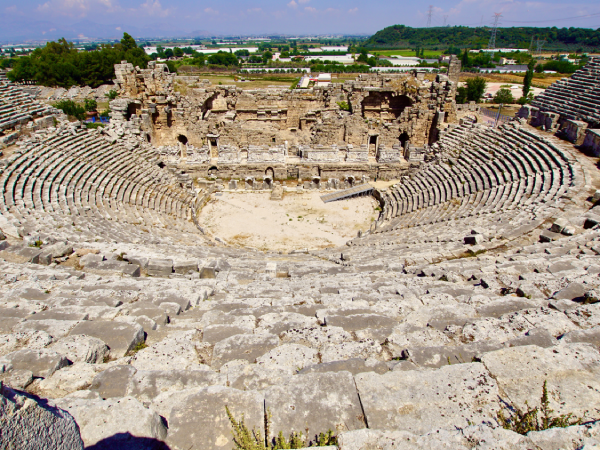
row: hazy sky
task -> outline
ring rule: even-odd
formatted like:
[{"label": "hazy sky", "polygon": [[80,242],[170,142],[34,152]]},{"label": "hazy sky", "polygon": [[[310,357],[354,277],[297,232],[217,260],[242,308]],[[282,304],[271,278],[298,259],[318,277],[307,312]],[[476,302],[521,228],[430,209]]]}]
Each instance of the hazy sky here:
[{"label": "hazy sky", "polygon": [[[290,34],[336,33],[353,34],[371,34],[384,27],[395,24],[421,27],[426,25],[429,3],[403,0],[212,0],[0,0],[0,40],[52,38],[63,36],[73,39],[78,36],[101,37],[120,36],[124,30],[136,36],[177,35],[195,32],[205,32],[216,35],[277,33]],[[553,0],[536,1],[448,0],[430,0],[433,6],[432,25],[468,25],[472,26],[492,24],[494,11],[502,13],[501,26],[517,26],[521,25],[600,28],[600,2],[596,0],[576,0],[572,2]]]}]

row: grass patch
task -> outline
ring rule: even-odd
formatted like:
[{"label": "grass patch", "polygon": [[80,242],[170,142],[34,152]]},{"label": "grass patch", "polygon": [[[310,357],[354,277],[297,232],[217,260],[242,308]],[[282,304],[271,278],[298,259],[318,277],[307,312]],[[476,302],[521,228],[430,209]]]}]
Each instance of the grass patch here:
[{"label": "grass patch", "polygon": [[127,353],[127,356],[132,356],[134,355],[141,350],[148,347],[147,346],[145,342],[146,341],[141,341],[136,344],[136,346]]}]

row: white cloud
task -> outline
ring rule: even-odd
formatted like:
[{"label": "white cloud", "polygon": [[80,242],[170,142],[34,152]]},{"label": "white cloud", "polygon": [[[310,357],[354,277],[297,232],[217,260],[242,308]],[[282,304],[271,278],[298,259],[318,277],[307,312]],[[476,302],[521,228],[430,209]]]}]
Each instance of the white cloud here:
[{"label": "white cloud", "polygon": [[291,0],[287,5],[288,7],[293,8],[297,8],[298,5],[296,1],[295,0]]},{"label": "white cloud", "polygon": [[262,8],[251,8],[247,10],[247,13],[258,13],[262,11]]},{"label": "white cloud", "polygon": [[349,10],[348,11],[349,14],[356,14],[358,11],[358,7],[354,7],[356,8],[353,8]]},{"label": "white cloud", "polygon": [[315,13],[317,12],[316,8],[312,7],[305,7],[304,10],[311,13]]},{"label": "white cloud", "polygon": [[171,14],[172,10],[168,8],[164,10],[159,0],[145,0],[147,1],[139,6],[139,11],[151,16],[165,17]]},{"label": "white cloud", "polygon": [[206,14],[217,15],[219,14],[219,11],[217,10],[215,10],[209,7],[208,7],[204,9],[204,11]]},{"label": "white cloud", "polygon": [[298,0],[299,3],[302,4],[310,2],[310,0]]},{"label": "white cloud", "polygon": [[121,27],[116,27],[115,30],[120,31],[121,31]]}]

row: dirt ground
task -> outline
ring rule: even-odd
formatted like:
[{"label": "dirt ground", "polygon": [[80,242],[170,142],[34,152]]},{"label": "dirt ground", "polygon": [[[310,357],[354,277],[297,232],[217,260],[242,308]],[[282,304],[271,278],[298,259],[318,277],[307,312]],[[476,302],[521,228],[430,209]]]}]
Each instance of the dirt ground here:
[{"label": "dirt ground", "polygon": [[366,231],[378,216],[378,203],[371,197],[362,197],[323,204],[319,192],[301,193],[285,193],[283,200],[279,201],[270,200],[270,193],[221,193],[213,197],[200,213],[199,222],[209,235],[220,238],[232,245],[256,248],[260,250],[287,251],[304,248],[313,249],[339,246],[356,236],[359,230]]}]

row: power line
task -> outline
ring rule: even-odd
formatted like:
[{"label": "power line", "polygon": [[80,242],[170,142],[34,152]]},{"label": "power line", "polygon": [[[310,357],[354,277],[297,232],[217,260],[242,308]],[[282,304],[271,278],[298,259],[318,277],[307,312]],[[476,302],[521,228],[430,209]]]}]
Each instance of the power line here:
[{"label": "power line", "polygon": [[429,27],[431,26],[431,22],[433,11],[433,5],[430,5],[429,7],[428,14],[427,27]]},{"label": "power line", "polygon": [[448,15],[444,15],[443,18],[444,16],[444,22],[443,26],[445,27],[447,23],[447,21]]},{"label": "power line", "polygon": [[580,16],[567,17],[567,18],[552,19],[536,21],[511,21],[509,20],[505,22],[514,23],[544,23],[561,21],[579,19],[591,17],[600,16],[600,13],[591,13],[593,14],[589,14]]},{"label": "power line", "polygon": [[497,30],[499,24],[499,20],[502,15],[501,13],[494,13],[494,22],[490,38],[488,45],[488,49],[495,49],[496,44],[496,40]]}]

